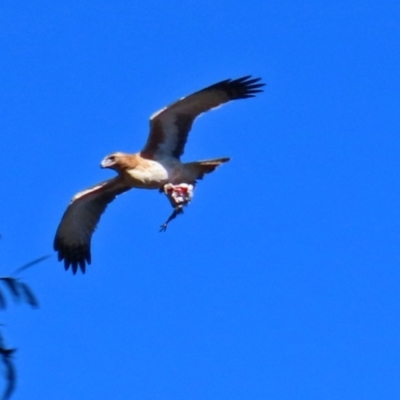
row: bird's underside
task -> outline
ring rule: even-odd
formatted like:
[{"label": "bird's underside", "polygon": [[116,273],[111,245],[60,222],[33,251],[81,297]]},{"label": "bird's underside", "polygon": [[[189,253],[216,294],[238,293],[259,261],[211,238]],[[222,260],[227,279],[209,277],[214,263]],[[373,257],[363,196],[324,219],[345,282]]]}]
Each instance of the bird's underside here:
[{"label": "bird's underside", "polygon": [[58,253],[58,259],[64,262],[65,270],[71,268],[74,274],[80,269],[84,274],[87,264],[91,264],[91,241],[92,235],[106,207],[119,195],[133,188],[158,189],[167,196],[174,210],[168,219],[161,227],[160,231],[165,231],[170,221],[183,212],[183,208],[190,203],[196,182],[225,162],[230,161],[228,157],[185,163],[180,161],[191,126],[197,116],[228,101],[253,97],[261,91],[260,79],[248,76],[234,80],[225,80],[183,98],[154,114],[150,120],[150,133],[146,144],[140,152],[135,154],[114,153],[104,158],[100,167],[115,170],[117,176],[87,189],[76,194],[67,208],[58,227],[54,241],[54,248]]}]

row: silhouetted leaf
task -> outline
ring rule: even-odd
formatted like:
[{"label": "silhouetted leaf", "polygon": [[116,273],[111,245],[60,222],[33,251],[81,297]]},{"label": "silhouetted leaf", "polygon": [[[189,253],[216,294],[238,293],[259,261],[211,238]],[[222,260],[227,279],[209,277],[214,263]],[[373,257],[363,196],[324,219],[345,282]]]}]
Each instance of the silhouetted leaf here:
[{"label": "silhouetted leaf", "polygon": [[15,353],[16,349],[9,349],[5,347],[3,336],[0,331],[0,354],[1,360],[4,366],[4,377],[7,384],[2,397],[2,400],[8,400],[11,396],[15,389],[16,379],[16,374],[15,367],[12,361],[12,355]]},{"label": "silhouetted leaf", "polygon": [[14,392],[16,383],[16,372],[15,367],[12,361],[12,355],[17,350],[13,349],[0,348],[0,353],[5,370],[4,374],[7,384],[1,400],[8,400]]},{"label": "silhouetted leaf", "polygon": [[5,309],[6,309],[6,305],[7,306],[5,297],[2,291],[0,289],[0,308]]},{"label": "silhouetted leaf", "polygon": [[14,299],[14,300],[18,301],[20,298],[20,294],[18,288],[18,283],[16,279],[9,277],[2,277],[0,280],[3,281],[6,285],[6,286],[10,291]]},{"label": "silhouetted leaf", "polygon": [[14,271],[13,275],[15,275],[31,267],[36,264],[45,260],[50,257],[52,256],[50,255],[46,255],[32,261],[20,267]]},{"label": "silhouetted leaf", "polygon": [[[4,372],[4,378],[6,382],[6,386],[3,394],[0,398],[2,400],[9,400],[16,388],[16,371],[13,359],[13,355],[16,350],[6,348],[1,331],[0,331],[0,363],[3,362]],[[19,301],[21,300],[29,304],[30,306],[35,308],[39,306],[38,301],[29,286],[18,279],[11,277],[1,277],[0,279],[10,292],[15,301]],[[17,274],[34,265],[50,257],[47,255],[34,260],[17,269],[13,274]],[[2,289],[0,292],[0,308],[6,309],[6,297]]]},{"label": "silhouetted leaf", "polygon": [[24,297],[27,303],[33,307],[34,308],[38,308],[39,306],[38,300],[36,298],[32,291],[28,285],[22,282],[18,282],[20,292]]}]

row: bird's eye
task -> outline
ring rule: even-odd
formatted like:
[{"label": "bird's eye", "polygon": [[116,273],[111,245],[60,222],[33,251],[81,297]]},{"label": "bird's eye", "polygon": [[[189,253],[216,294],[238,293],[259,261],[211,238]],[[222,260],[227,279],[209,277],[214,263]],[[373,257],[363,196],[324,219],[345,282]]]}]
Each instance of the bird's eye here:
[{"label": "bird's eye", "polygon": [[107,158],[111,161],[115,161],[115,156],[110,156]]}]

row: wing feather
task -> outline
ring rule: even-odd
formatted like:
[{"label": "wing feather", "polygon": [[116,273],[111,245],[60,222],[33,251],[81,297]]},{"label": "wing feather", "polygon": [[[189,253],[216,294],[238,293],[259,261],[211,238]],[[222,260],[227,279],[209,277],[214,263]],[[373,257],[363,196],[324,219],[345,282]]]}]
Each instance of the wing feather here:
[{"label": "wing feather", "polygon": [[118,176],[116,178],[105,181],[76,194],[67,208],[58,227],[54,241],[54,248],[58,253],[58,261],[64,260],[65,269],[68,270],[70,265],[74,274],[80,269],[84,273],[86,269],[86,263],[91,264],[91,253],[90,248],[92,235],[100,219],[108,204],[112,202],[118,195],[130,189]]},{"label": "wing feather", "polygon": [[143,157],[154,159],[160,158],[164,156],[171,156],[179,159],[183,153],[189,132],[196,117],[209,110],[232,100],[242,99],[254,97],[257,93],[262,92],[263,83],[258,83],[262,78],[253,78],[249,75],[235,80],[230,79],[224,80],[192,94],[177,101],[162,109],[151,116],[150,123],[150,132],[148,140],[141,153]]}]

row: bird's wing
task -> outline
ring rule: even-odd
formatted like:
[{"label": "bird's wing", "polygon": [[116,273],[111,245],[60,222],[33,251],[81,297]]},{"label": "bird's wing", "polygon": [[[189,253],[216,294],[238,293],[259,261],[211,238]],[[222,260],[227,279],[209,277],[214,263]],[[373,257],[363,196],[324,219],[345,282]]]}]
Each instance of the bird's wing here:
[{"label": "bird's wing", "polygon": [[259,82],[262,78],[253,78],[249,75],[235,80],[230,79],[222,81],[192,94],[177,101],[162,109],[151,116],[150,123],[150,133],[146,144],[141,153],[144,158],[156,159],[165,156],[171,156],[179,159],[183,152],[186,141],[193,122],[197,116],[228,101],[253,97],[258,93],[263,91],[260,88],[265,85]]},{"label": "bird's wing", "polygon": [[65,212],[58,227],[54,241],[54,248],[58,253],[59,262],[63,259],[66,271],[71,265],[74,275],[80,267],[80,269],[85,273],[86,265],[91,263],[91,256],[90,247],[92,235],[101,216],[108,204],[114,200],[116,196],[130,189],[119,176],[98,184],[75,195]]}]

